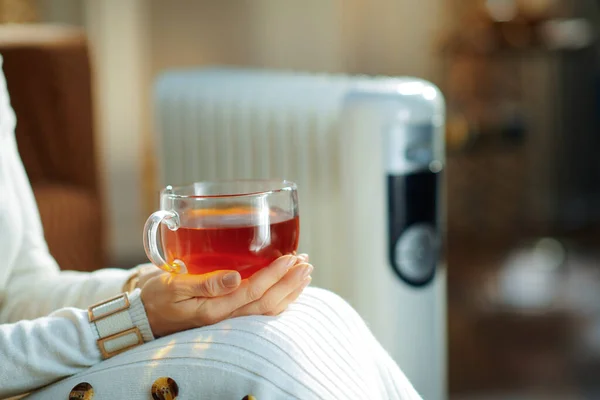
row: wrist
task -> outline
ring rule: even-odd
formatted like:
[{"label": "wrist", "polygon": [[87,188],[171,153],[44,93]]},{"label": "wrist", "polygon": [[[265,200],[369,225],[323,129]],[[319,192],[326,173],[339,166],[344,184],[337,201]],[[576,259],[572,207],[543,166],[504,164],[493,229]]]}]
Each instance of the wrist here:
[{"label": "wrist", "polygon": [[142,303],[146,313],[145,313],[150,331],[155,339],[164,336],[159,327],[161,326],[160,319],[160,313],[156,312],[156,308],[151,299],[144,299],[149,295],[148,290],[142,288],[139,297],[141,303]]},{"label": "wrist", "polygon": [[122,288],[122,292],[130,294],[131,293],[137,288],[139,283],[141,272],[142,271],[138,268],[130,275],[124,284]]}]

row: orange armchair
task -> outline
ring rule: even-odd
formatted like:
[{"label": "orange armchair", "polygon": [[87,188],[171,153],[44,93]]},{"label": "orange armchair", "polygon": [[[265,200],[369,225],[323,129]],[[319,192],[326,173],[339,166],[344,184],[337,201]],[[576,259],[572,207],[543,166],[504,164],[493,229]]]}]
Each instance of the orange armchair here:
[{"label": "orange armchair", "polygon": [[12,105],[17,117],[16,136],[20,153],[35,194],[50,251],[62,269],[94,270],[105,266],[105,259],[103,206],[98,183],[92,114],[91,75],[86,38],[82,31],[72,28],[42,25],[0,26],[0,53],[5,61],[3,66]]}]

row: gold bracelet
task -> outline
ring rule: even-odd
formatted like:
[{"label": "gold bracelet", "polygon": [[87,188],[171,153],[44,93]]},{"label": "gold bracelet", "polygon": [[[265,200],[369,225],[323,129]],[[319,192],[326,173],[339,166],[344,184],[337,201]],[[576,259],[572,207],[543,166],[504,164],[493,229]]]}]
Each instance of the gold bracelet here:
[{"label": "gold bracelet", "polygon": [[123,290],[122,291],[126,293],[132,293],[137,287],[141,273],[142,272],[138,269],[132,274],[131,274],[123,286]]}]

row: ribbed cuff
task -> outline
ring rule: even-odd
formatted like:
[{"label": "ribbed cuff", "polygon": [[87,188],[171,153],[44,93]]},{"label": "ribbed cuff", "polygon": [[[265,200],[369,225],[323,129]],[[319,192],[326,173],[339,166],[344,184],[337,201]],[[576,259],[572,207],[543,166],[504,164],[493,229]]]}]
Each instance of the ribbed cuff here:
[{"label": "ribbed cuff", "polygon": [[138,327],[142,335],[144,342],[148,342],[155,339],[150,327],[149,323],[144,306],[141,299],[141,289],[138,288],[128,295],[130,306],[128,312],[132,321],[134,325]]},{"label": "ribbed cuff", "polygon": [[93,336],[94,336],[94,340],[97,341],[100,339],[100,335],[98,331],[98,329],[95,323],[91,322],[90,321],[90,326]]}]

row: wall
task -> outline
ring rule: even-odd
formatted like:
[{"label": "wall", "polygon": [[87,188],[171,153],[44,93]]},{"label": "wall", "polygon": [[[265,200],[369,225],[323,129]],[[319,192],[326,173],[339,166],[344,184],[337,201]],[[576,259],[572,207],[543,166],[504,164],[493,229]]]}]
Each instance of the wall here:
[{"label": "wall", "polygon": [[34,3],[37,8],[39,17],[42,21],[67,24],[79,26],[84,26],[85,23],[84,2],[80,0],[35,0]]},{"label": "wall", "polygon": [[406,74],[432,79],[437,77],[437,61],[433,45],[447,19],[442,0],[413,1],[409,0],[245,0],[222,2],[211,0],[181,0],[176,3],[159,0],[152,0],[150,4],[151,26],[151,63],[153,74],[167,67],[222,63],[299,69],[316,71],[397,74]]}]

